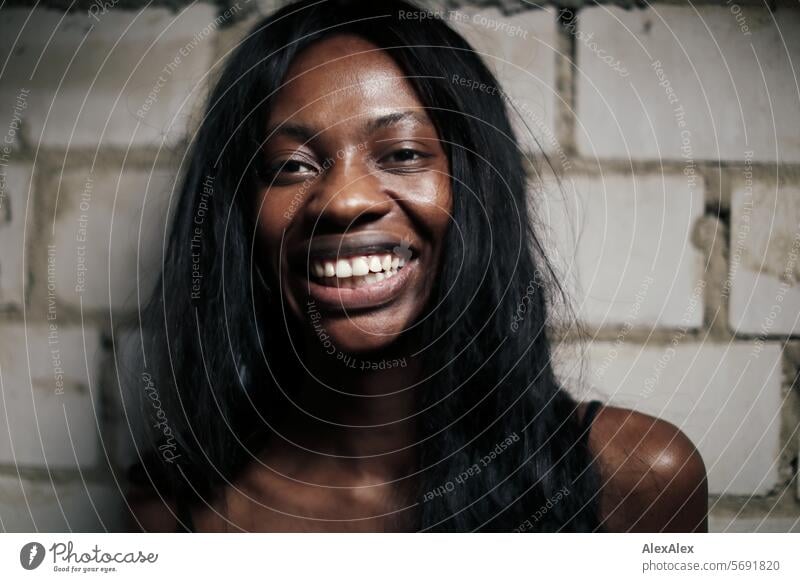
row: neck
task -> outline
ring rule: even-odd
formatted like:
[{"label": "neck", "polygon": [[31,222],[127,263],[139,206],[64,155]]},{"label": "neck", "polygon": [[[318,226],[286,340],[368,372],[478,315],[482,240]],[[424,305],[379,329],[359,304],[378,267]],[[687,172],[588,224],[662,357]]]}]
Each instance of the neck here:
[{"label": "neck", "polygon": [[395,351],[365,356],[352,356],[340,353],[330,354],[316,352],[304,360],[305,368],[302,380],[284,389],[289,399],[288,407],[290,411],[282,423],[281,433],[302,447],[327,455],[334,455],[343,459],[355,471],[371,474],[383,479],[407,476],[413,471],[416,431],[414,416],[419,386],[415,385],[420,375],[419,361],[399,354]]}]

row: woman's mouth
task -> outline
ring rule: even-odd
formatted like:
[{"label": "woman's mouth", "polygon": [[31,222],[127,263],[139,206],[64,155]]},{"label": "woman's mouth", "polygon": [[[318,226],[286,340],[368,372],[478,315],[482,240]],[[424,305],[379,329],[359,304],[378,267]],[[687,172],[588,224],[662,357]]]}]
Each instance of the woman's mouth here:
[{"label": "woman's mouth", "polygon": [[327,286],[354,289],[377,284],[396,275],[406,264],[406,258],[398,256],[392,253],[345,258],[340,258],[336,260],[316,260],[311,262],[311,273],[314,280],[320,284]]},{"label": "woman's mouth", "polygon": [[309,297],[328,310],[340,311],[365,309],[385,306],[400,296],[414,273],[417,262],[413,257],[409,260],[392,254],[380,254],[355,257],[341,257],[336,260],[312,261],[307,286]]},{"label": "woman's mouth", "polygon": [[310,298],[329,310],[354,310],[384,306],[399,297],[413,276],[419,259],[409,242],[395,236],[374,231],[342,236],[320,236],[297,248],[295,256],[297,260],[295,274],[303,278],[297,283],[302,283]]}]

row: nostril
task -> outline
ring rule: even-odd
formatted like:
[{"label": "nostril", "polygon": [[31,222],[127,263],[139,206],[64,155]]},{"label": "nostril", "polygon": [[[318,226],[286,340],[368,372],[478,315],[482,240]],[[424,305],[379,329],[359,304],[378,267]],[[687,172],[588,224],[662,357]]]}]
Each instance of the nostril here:
[{"label": "nostril", "polygon": [[385,214],[382,212],[378,212],[366,211],[352,218],[350,221],[349,227],[352,228],[367,225],[381,218]]}]

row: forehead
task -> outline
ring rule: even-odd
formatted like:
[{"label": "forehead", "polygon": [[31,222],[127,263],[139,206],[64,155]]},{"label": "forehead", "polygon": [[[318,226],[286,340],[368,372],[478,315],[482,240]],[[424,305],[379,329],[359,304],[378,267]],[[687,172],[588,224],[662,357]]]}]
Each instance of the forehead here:
[{"label": "forehead", "polygon": [[411,109],[423,114],[422,106],[404,72],[385,51],[359,37],[342,35],[327,38],[312,45],[301,52],[291,64],[284,84],[279,91],[271,109],[270,122],[279,124],[286,120],[299,121],[322,129],[353,116],[370,116],[407,109]]}]

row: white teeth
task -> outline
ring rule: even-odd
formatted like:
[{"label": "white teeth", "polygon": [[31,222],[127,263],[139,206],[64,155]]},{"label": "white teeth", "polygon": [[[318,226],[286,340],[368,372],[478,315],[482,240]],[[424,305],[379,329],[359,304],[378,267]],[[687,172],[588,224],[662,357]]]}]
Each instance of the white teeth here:
[{"label": "white teeth", "polygon": [[352,276],[363,276],[370,272],[369,264],[366,257],[360,257],[352,260]]},{"label": "white teeth", "polygon": [[348,278],[352,276],[353,272],[352,266],[349,261],[343,259],[337,260],[336,266],[335,273],[338,278]]},{"label": "white teeth", "polygon": [[340,259],[336,261],[313,261],[310,266],[310,270],[314,277],[321,278],[337,277],[341,279],[354,278],[359,278],[358,282],[353,280],[352,285],[357,285],[362,281],[369,283],[379,282],[396,274],[399,268],[404,267],[407,259],[390,254],[385,255],[375,255],[356,257],[348,259]]}]

